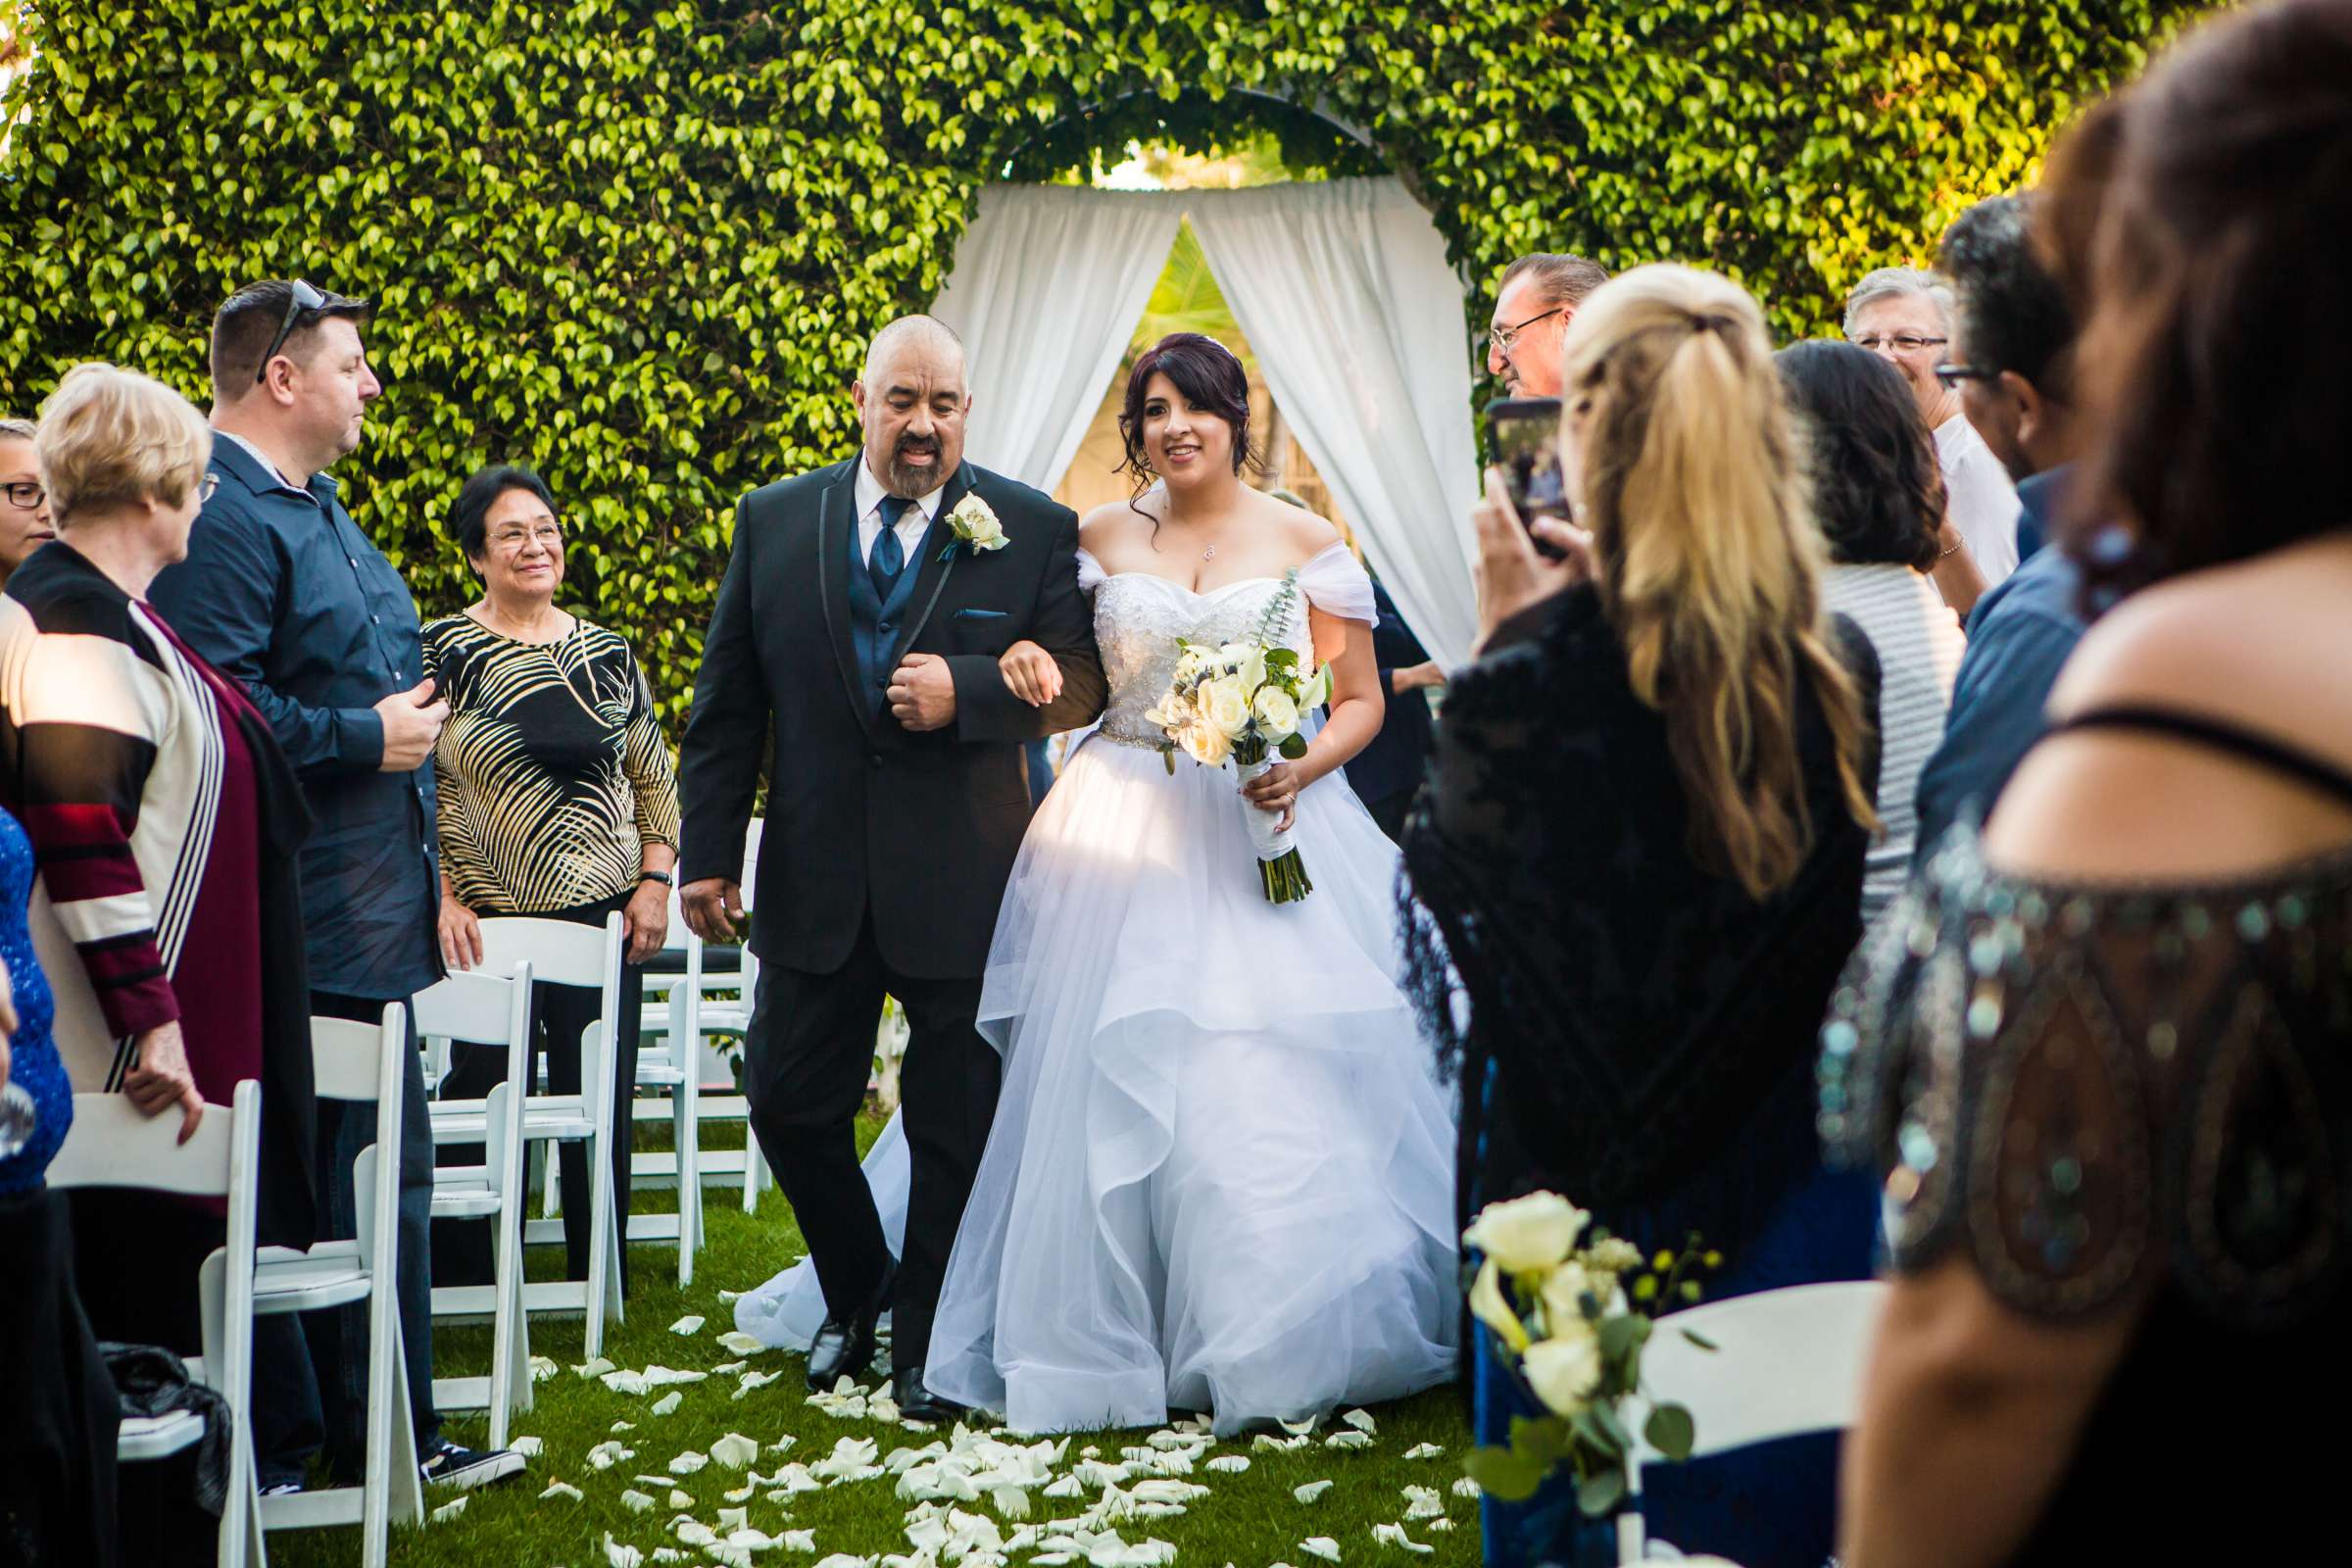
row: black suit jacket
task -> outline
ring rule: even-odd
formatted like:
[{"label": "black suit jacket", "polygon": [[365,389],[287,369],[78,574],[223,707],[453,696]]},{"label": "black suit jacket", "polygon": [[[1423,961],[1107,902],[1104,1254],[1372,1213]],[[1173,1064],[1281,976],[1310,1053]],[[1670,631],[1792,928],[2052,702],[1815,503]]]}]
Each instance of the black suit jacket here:
[{"label": "black suit jacket", "polygon": [[[763,759],[770,792],[755,886],[752,949],[762,960],[819,974],[841,967],[869,912],[883,961],[906,976],[955,979],[981,974],[1005,882],[1032,811],[1022,743],[1092,721],[1103,707],[1105,687],[1087,602],[1076,584],[1077,517],[1040,492],[965,463],[946,486],[939,517],[975,492],[997,513],[1008,544],[993,553],[927,547],[896,649],[943,656],[954,678],[957,716],[943,730],[910,734],[883,708],[869,717],[860,699],[846,594],[856,514],[854,459],[753,491],[740,501],[730,562],[715,600],[681,753],[682,881],[735,877]],[[1060,666],[1064,688],[1055,703],[1033,710],[1004,687],[996,660],[1024,637],[1047,649]]]}]

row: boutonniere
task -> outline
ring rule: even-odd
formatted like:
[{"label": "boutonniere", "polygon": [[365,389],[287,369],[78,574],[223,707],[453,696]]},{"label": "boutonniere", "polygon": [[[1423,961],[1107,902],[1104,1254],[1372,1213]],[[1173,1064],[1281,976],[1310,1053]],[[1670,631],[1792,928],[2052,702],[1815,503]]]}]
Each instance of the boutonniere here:
[{"label": "boutonniere", "polygon": [[992,508],[976,494],[967,494],[948,514],[946,520],[954,539],[941,556],[943,563],[960,543],[975,555],[1003,549],[1010,541]]}]

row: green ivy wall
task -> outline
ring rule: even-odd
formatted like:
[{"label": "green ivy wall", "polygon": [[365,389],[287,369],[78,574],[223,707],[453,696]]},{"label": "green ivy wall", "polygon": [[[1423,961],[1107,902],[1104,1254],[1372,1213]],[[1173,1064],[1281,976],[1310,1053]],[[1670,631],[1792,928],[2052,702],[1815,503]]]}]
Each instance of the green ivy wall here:
[{"label": "green ivy wall", "polygon": [[[528,461],[548,475],[569,514],[576,603],[634,638],[672,722],[681,716],[735,496],[753,484],[847,454],[856,438],[846,390],[873,326],[929,299],[945,279],[975,193],[994,177],[1041,178],[1142,133],[1206,142],[1238,128],[1274,128],[1295,164],[1396,170],[1421,195],[1474,284],[1526,249],[1577,249],[1616,268],[1665,256],[1713,264],[1753,287],[1788,336],[1827,328],[1842,288],[1874,265],[1927,257],[1943,222],[1975,199],[2025,181],[2077,101],[2134,72],[2186,12],[2163,1],[1943,0],[1893,14],[1884,4],[1645,0],[1585,5],[1034,0],[977,9],[878,0],[781,3],[479,0],[466,9],[374,0],[45,0],[22,19],[38,51],[0,112],[16,122],[0,166],[0,411],[29,413],[69,364],[98,356],[149,369],[203,402],[205,327],[220,298],[257,275],[300,275],[379,302],[370,343],[386,391],[344,476],[355,513],[407,572],[427,614],[469,598],[465,564],[438,525],[462,478],[484,461]],[[1367,154],[1287,100],[1369,133]]]}]

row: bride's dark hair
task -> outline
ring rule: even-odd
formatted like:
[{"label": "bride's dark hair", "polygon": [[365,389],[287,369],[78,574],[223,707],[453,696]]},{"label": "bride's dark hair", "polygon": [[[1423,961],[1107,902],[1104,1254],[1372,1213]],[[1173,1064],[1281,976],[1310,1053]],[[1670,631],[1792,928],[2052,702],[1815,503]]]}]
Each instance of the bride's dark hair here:
[{"label": "bride's dark hair", "polygon": [[1250,442],[1249,387],[1246,371],[1238,356],[1212,338],[1199,333],[1179,332],[1165,336],[1137,360],[1126,388],[1118,420],[1125,456],[1119,469],[1132,479],[1131,508],[1142,514],[1137,502],[1156,478],[1145,451],[1143,428],[1147,386],[1154,374],[1165,374],[1187,401],[1225,421],[1233,431],[1232,468],[1236,474],[1261,462]]}]

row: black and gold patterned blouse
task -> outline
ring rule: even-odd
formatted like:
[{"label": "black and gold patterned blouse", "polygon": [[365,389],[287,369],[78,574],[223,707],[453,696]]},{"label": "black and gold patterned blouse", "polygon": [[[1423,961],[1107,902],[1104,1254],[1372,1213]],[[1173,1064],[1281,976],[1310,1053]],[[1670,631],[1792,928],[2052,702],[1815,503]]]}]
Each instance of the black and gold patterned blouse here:
[{"label": "black and gold patterned blouse", "polygon": [[2020,1562],[2228,1561],[2251,1539],[2291,1539],[2287,1515],[2331,1515],[2335,1459],[2291,1436],[2308,1401],[2337,1398],[2351,1385],[2343,1343],[2352,1142],[2352,851],[2324,856],[2264,878],[2075,887],[2003,874],[1987,866],[1974,835],[1954,831],[1848,968],[1823,1032],[1819,1123],[1832,1158],[1881,1172],[1892,1263],[1906,1273],[1960,1254],[1998,1300],[2031,1317],[2065,1321],[2147,1306],[2129,1350],[2101,1396]]},{"label": "black and gold patterned blouse", "polygon": [[576,618],[572,632],[549,645],[518,643],[463,614],[436,619],[423,629],[424,667],[452,708],[434,753],[442,796],[439,832],[444,870],[458,899],[477,912],[531,913],[569,908],[626,894],[638,884],[645,842],[677,843],[679,809],[674,774],[643,675],[626,642],[616,633]]}]

